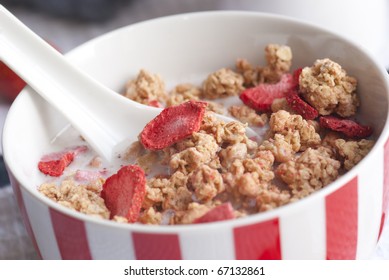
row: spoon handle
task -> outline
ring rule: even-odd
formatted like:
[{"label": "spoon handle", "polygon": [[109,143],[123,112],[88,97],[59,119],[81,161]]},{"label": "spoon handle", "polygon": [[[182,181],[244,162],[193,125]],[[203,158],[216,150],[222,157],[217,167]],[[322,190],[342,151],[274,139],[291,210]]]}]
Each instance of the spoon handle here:
[{"label": "spoon handle", "polygon": [[113,148],[119,143],[123,141],[123,130],[128,126],[120,126],[125,120],[134,122],[134,131],[141,129],[136,127],[137,122],[144,125],[144,119],[137,121],[138,110],[142,110],[141,115],[149,112],[151,120],[160,110],[154,110],[134,102],[108,89],[74,66],[57,51],[22,23],[0,4],[0,59],[14,71],[30,86],[69,120],[72,126],[78,130],[95,151],[107,160],[111,160]]}]

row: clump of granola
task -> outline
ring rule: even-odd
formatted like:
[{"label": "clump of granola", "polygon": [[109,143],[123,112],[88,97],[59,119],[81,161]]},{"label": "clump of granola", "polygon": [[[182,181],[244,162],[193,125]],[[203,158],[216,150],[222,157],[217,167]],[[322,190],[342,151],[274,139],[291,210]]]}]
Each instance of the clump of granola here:
[{"label": "clump of granola", "polygon": [[336,148],[339,154],[344,161],[344,168],[349,171],[353,167],[364,158],[374,145],[374,141],[370,140],[363,139],[359,141],[347,141],[343,139],[338,139],[334,141],[334,145]]},{"label": "clump of granola", "polygon": [[142,69],[136,78],[128,81],[125,92],[124,96],[125,96],[135,101],[146,105],[150,105],[156,107],[161,107],[161,105],[157,105],[161,102],[163,102],[166,100],[167,96],[164,82],[158,74],[153,74],[147,71]]},{"label": "clump of granola", "polygon": [[241,122],[246,123],[251,126],[257,126],[262,127],[267,123],[268,119],[268,118],[267,114],[262,114],[260,115],[256,113],[256,111],[245,105],[239,105],[241,106],[234,105],[236,106],[231,106],[229,109],[229,113],[234,117],[241,121]]},{"label": "clump of granola", "polygon": [[284,136],[284,140],[291,144],[292,148],[295,152],[302,151],[306,150],[309,147],[314,147],[318,146],[321,142],[320,135],[316,131],[314,126],[310,124],[299,115],[294,115],[284,110],[280,110],[272,114],[269,123],[271,131],[275,134],[281,134]]},{"label": "clump of granola", "polygon": [[39,186],[38,190],[44,195],[54,201],[66,207],[88,215],[94,216],[99,218],[108,219],[110,215],[110,211],[109,211],[100,195],[104,181],[103,179],[99,179],[89,183],[90,184],[79,184],[72,179],[68,179],[61,182],[59,186],[55,183],[45,183]]},{"label": "clump of granola", "polygon": [[226,173],[223,174],[223,177],[230,190],[234,193],[234,188],[242,195],[256,198],[255,197],[259,195],[262,190],[268,188],[271,181],[274,177],[274,172],[273,174],[272,168],[274,161],[274,156],[270,152],[266,151],[259,151],[255,158],[236,159]]},{"label": "clump of granola", "polygon": [[202,95],[202,89],[194,85],[190,84],[180,84],[175,87],[170,93],[166,103],[168,107],[169,106],[173,106],[178,105],[191,100],[199,100]]},{"label": "clump of granola", "polygon": [[[199,100],[203,98],[203,92],[202,88],[196,86],[191,84],[185,83],[187,84],[180,84],[175,87],[169,94],[166,103],[167,107],[174,106],[184,103],[188,101],[195,101]],[[224,107],[220,104],[215,102],[207,101],[207,110],[217,113],[222,114],[224,113]]]},{"label": "clump of granola", "polygon": [[274,137],[264,141],[259,147],[260,150],[265,150],[269,151],[274,155],[276,163],[277,162],[286,162],[292,159],[295,154],[296,151],[294,150],[292,145],[289,141],[284,135],[276,133]]},{"label": "clump of granola", "polygon": [[219,159],[222,167],[226,168],[224,169],[229,169],[231,165],[236,159],[240,159],[241,160],[247,157],[248,150],[246,144],[240,142],[228,146],[220,151],[218,155],[219,155]]},{"label": "clump of granola", "polygon": [[222,177],[218,170],[211,167],[207,165],[203,165],[193,172],[189,178],[189,186],[193,189],[197,199],[201,201],[209,201],[213,199],[216,195],[224,191],[225,188]]},{"label": "clump of granola", "polygon": [[169,176],[171,177],[163,178],[154,177],[148,180],[146,186],[146,193],[145,198],[143,202],[143,209],[149,209],[150,207],[154,207],[154,209],[165,210],[171,209],[176,211],[185,210],[188,204],[193,201],[191,193],[186,186],[188,180],[187,176],[182,173],[178,171]]},{"label": "clump of granola", "polygon": [[277,168],[276,173],[289,187],[294,197],[301,198],[306,196],[332,182],[339,176],[339,170],[341,166],[340,162],[332,158],[332,154],[331,150],[324,147],[316,149],[309,148],[294,160],[290,160],[282,164]]},{"label": "clump of granola", "polygon": [[209,75],[203,84],[203,94],[204,98],[212,99],[221,98],[229,96],[237,95],[244,89],[243,84],[243,77],[239,74],[227,68],[223,68]]},{"label": "clump of granola", "polygon": [[142,213],[143,214],[139,217],[139,221],[143,224],[160,225],[162,222],[163,217],[162,213],[157,211],[152,207],[150,207]]},{"label": "clump of granola", "polygon": [[291,66],[292,60],[292,52],[289,46],[283,45],[274,44],[270,44],[265,47],[265,57],[267,65],[263,67],[258,66],[256,67],[252,65],[245,59],[238,59],[236,62],[236,68],[239,74],[240,72],[244,79],[244,86],[249,87],[256,86],[261,83],[276,83],[280,80],[281,76],[289,71]]},{"label": "clump of granola", "polygon": [[181,213],[180,216],[181,216],[179,222],[182,224],[189,224],[194,222],[194,221],[202,216],[208,212],[208,211],[212,208],[206,205],[193,202],[188,205],[188,209],[185,213]]},{"label": "clump of granola", "polygon": [[236,66],[237,72],[241,74],[243,76],[244,82],[244,86],[249,87],[258,85],[259,81],[260,69],[259,67],[255,67],[249,63],[246,59],[237,59],[235,66]]},{"label": "clump of granola", "polygon": [[292,60],[292,52],[289,46],[284,45],[272,44],[268,44],[265,49],[265,53],[267,64],[267,66],[261,69],[260,76],[260,82],[265,83],[274,83],[278,82],[283,74],[289,72],[291,66]]},{"label": "clump of granola", "polygon": [[291,195],[289,191],[287,190],[282,190],[278,187],[275,185],[270,185],[268,189],[263,189],[256,198],[256,202],[258,209],[259,212],[262,212],[277,208],[278,207],[287,204],[292,201],[291,200]]},{"label": "clump of granola", "polygon": [[327,58],[323,59],[317,60],[312,67],[304,67],[301,73],[299,80],[300,91],[306,101],[314,107],[322,115],[328,115],[332,113],[336,113],[343,117],[348,117],[354,115],[359,105],[359,100],[356,93],[357,80],[353,77],[347,75],[346,71],[337,63]]},{"label": "clump of granola", "polygon": [[203,165],[208,163],[215,157],[219,147],[213,137],[207,134],[201,133],[193,133],[192,137],[185,141],[184,145],[188,145],[190,147],[183,149],[183,150],[172,155],[169,164],[170,168],[173,172],[178,171],[188,174]]}]

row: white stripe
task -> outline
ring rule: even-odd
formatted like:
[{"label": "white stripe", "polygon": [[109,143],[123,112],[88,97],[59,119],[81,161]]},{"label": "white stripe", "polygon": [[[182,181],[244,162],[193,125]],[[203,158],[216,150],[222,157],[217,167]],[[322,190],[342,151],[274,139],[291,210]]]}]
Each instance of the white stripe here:
[{"label": "white stripe", "polygon": [[235,255],[233,233],[231,228],[227,227],[221,227],[212,229],[208,230],[200,230],[186,231],[179,234],[180,244],[182,256],[183,259],[190,259],[194,260],[207,259],[220,259],[218,260],[227,259],[235,259]]},{"label": "white stripe", "polygon": [[96,224],[94,223],[86,222],[85,225],[89,246],[92,257],[92,259],[135,259],[135,256],[133,242],[131,237],[131,233],[127,230],[122,228],[109,227],[105,225]]},{"label": "white stripe", "polygon": [[370,155],[369,162],[365,163],[364,168],[360,168],[360,173],[358,176],[358,234],[357,259],[367,259],[372,255],[376,246],[381,218],[382,212],[383,175],[383,159],[383,149],[381,153],[377,152]]},{"label": "white stripe", "polygon": [[41,254],[43,259],[61,259],[60,251],[58,247],[50,217],[49,208],[21,188],[21,192],[24,203],[35,238]]},{"label": "white stripe", "polygon": [[326,235],[325,204],[325,200],[322,196],[314,199],[303,207],[300,207],[296,210],[283,215],[279,220],[280,224],[280,233],[282,256],[283,259],[297,259],[301,260],[310,259],[326,259]]}]

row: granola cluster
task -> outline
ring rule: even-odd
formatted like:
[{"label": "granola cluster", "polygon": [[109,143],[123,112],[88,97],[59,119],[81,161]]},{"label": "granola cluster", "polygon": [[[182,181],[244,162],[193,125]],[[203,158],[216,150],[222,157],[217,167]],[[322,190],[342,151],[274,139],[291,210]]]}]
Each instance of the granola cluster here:
[{"label": "granola cluster", "polygon": [[[176,85],[170,92],[166,90],[162,77],[142,69],[138,76],[127,83],[125,96],[135,101],[152,106],[171,108],[192,102],[198,102],[199,106],[208,106],[204,112],[188,116],[176,116],[177,119],[189,119],[200,126],[184,138],[158,149],[148,149],[140,137],[121,155],[122,165],[135,164],[137,168],[117,176],[117,182],[147,173],[144,186],[137,186],[135,181],[125,186],[133,197],[136,188],[144,193],[144,198],[135,197],[131,203],[137,207],[137,214],[134,207],[127,209],[129,216],[115,214],[103,199],[110,195],[104,188],[108,175],[93,177],[94,180],[78,180],[76,176],[68,176],[57,182],[43,183],[39,189],[44,195],[64,206],[86,214],[122,222],[130,222],[134,216],[136,222],[145,224],[166,225],[186,224],[241,217],[273,209],[305,197],[329,184],[360,162],[373,147],[374,141],[369,138],[371,130],[345,117],[355,117],[359,104],[359,99],[356,92],[357,80],[346,73],[339,64],[327,58],[316,60],[312,67],[305,67],[291,75],[292,52],[289,46],[270,44],[265,49],[266,66],[254,66],[244,59],[237,59],[235,69],[223,68],[211,73],[200,86],[185,84]],[[249,102],[241,102],[228,106],[222,101],[229,97],[238,97],[246,90],[250,90]],[[264,133],[258,137],[250,138],[246,133],[247,127],[261,128]],[[88,169],[101,170],[102,161],[96,156],[90,163]],[[226,113],[238,120],[230,122],[223,121],[212,112]],[[272,106],[249,106],[265,102]],[[171,120],[167,119],[162,130],[166,130]],[[288,98],[289,91],[293,91],[293,98]],[[155,141],[165,141],[157,136]],[[285,88],[287,92],[275,92]],[[315,114],[306,114],[307,109]],[[176,125],[183,125],[181,121],[177,121]],[[42,168],[50,166],[46,162]]]},{"label": "granola cluster", "polygon": [[284,140],[290,144],[293,151],[296,152],[303,151],[310,147],[314,147],[319,145],[321,141],[320,135],[316,131],[315,127],[307,121],[303,119],[300,115],[292,114],[288,112],[283,110],[279,110],[271,115],[269,124],[270,128],[270,132],[276,135],[278,134],[283,136]]},{"label": "granola cluster", "polygon": [[105,205],[104,201],[101,197],[100,194],[104,180],[100,179],[86,184],[81,184],[70,178],[69,179],[62,181],[59,186],[54,182],[42,184],[39,188],[39,191],[47,197],[63,206],[85,214],[105,219],[108,219],[110,215],[109,211]]},{"label": "granola cluster", "polygon": [[289,72],[292,62],[292,51],[290,47],[285,45],[270,44],[265,47],[265,58],[267,62],[267,65],[262,67],[260,66],[254,66],[249,63],[246,59],[238,59],[236,62],[236,67],[239,74],[240,72],[244,79],[244,84],[246,87],[255,86],[261,83],[274,83],[278,82],[283,74]]},{"label": "granola cluster", "polygon": [[125,96],[137,102],[147,105],[158,107],[160,103],[167,99],[167,94],[165,88],[165,84],[161,77],[157,74],[153,74],[147,71],[142,69],[135,80],[131,80],[127,83],[126,87]]},{"label": "granola cluster", "polygon": [[278,175],[288,186],[291,190],[292,195],[298,198],[302,198],[332,182],[339,176],[339,170],[341,166],[340,162],[331,157],[331,151],[323,147],[321,147],[317,149],[309,148],[306,150],[294,160],[290,160],[279,165],[276,171]]},{"label": "granola cluster", "polygon": [[205,81],[203,85],[204,93],[204,97],[210,99],[214,99],[221,98],[229,96],[238,95],[243,89],[243,77],[237,73],[230,69],[226,68],[223,68],[209,75]]},{"label": "granola cluster", "polygon": [[334,144],[337,152],[344,163],[344,169],[349,170],[362,160],[372,148],[374,144],[374,141],[370,140],[363,139],[359,141],[347,141],[343,139],[337,139]]},{"label": "granola cluster", "polygon": [[267,123],[268,119],[268,118],[267,114],[259,114],[253,109],[245,105],[236,105],[229,107],[229,113],[234,117],[243,123],[247,123],[250,126],[255,126],[262,127]]},{"label": "granola cluster", "polygon": [[306,67],[302,70],[299,83],[301,92],[307,102],[317,109],[321,115],[328,115],[332,113],[335,113],[343,117],[349,117],[355,115],[357,108],[359,105],[359,100],[356,93],[357,81],[354,77],[348,76],[345,71],[339,64],[327,58],[328,59],[321,59],[316,61],[312,67]]}]

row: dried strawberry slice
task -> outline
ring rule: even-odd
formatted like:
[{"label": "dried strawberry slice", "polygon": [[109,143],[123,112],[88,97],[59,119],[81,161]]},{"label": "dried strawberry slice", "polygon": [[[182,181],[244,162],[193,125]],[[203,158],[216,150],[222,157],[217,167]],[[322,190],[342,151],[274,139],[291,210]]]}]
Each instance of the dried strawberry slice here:
[{"label": "dried strawberry slice", "polygon": [[301,73],[303,69],[304,68],[300,68],[296,69],[293,73],[293,79],[295,88],[298,89],[299,85],[299,78]]},{"label": "dried strawberry slice", "polygon": [[87,150],[87,146],[79,146],[73,147],[60,152],[44,155],[41,159],[38,164],[38,169],[43,173],[50,176],[57,177],[61,176],[66,168],[74,159],[78,154]]},{"label": "dried strawberry slice", "polygon": [[365,138],[371,136],[373,131],[371,127],[362,125],[352,120],[345,119],[341,119],[333,116],[323,116],[321,117],[320,118],[320,125],[331,130],[343,133],[345,135],[348,137],[353,138]]},{"label": "dried strawberry slice", "polygon": [[127,218],[128,222],[132,223],[137,221],[146,192],[146,179],[144,171],[138,165],[128,165],[123,167],[115,174],[111,176],[105,181],[101,195],[104,200],[106,206],[110,211],[111,219],[115,216],[121,216]]},{"label": "dried strawberry slice", "polygon": [[194,101],[189,101],[179,105],[166,108],[155,118],[146,125],[140,135],[140,141],[146,149],[153,150],[161,150],[187,137],[193,133],[199,130],[205,111],[207,104],[206,102]]},{"label": "dried strawberry slice", "polygon": [[231,203],[227,202],[220,205],[212,209],[206,213],[202,216],[194,220],[194,223],[204,223],[234,219],[235,217],[233,210],[234,211],[232,206]]},{"label": "dried strawberry slice", "polygon": [[312,120],[318,117],[318,111],[306,102],[301,98],[296,90],[292,90],[287,94],[286,99],[290,107],[299,114],[305,119],[310,120]]},{"label": "dried strawberry slice", "polygon": [[272,84],[262,83],[255,87],[249,88],[245,90],[240,94],[240,98],[244,104],[250,107],[255,110],[260,111],[271,111],[271,105],[275,99],[285,97],[286,93],[295,88],[296,86],[293,76],[290,74],[283,74],[280,81],[276,84]]}]

